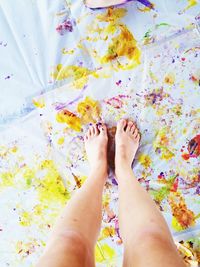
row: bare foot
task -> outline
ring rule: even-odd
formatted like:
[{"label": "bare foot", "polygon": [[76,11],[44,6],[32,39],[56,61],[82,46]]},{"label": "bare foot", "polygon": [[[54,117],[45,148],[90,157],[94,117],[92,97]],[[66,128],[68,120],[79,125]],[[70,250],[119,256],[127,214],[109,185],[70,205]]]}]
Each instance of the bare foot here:
[{"label": "bare foot", "polygon": [[133,121],[123,119],[118,122],[117,127],[115,140],[116,144],[115,161],[115,168],[122,165],[126,167],[131,167],[133,161],[136,153],[139,146],[140,136],[140,134],[136,126]]},{"label": "bare foot", "polygon": [[84,138],[86,151],[88,160],[92,170],[97,169],[102,170],[107,172],[107,146],[108,140],[107,129],[105,125],[106,124],[92,124],[94,125],[90,126]]}]

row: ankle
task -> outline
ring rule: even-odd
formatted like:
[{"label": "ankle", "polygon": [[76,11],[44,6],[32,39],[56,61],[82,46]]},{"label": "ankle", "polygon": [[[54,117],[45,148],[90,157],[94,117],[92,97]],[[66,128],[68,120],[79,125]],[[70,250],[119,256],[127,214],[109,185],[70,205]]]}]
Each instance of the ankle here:
[{"label": "ankle", "polygon": [[108,168],[107,161],[98,161],[98,162],[92,165],[90,171],[90,173],[94,174],[97,175],[95,174],[100,174],[102,176],[108,176]]},{"label": "ankle", "polygon": [[130,173],[130,172],[132,173],[133,171],[131,167],[131,164],[129,162],[125,161],[119,161],[121,162],[116,162],[115,165],[115,173],[118,179],[119,176],[121,176],[121,174],[125,172],[128,173],[126,172]]}]

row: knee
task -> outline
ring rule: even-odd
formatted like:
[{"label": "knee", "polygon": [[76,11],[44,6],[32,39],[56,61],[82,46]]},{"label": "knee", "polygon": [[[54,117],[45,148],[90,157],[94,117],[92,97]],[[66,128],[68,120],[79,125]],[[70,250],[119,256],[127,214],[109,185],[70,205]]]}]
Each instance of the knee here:
[{"label": "knee", "polygon": [[69,253],[70,252],[79,256],[82,258],[88,255],[89,249],[88,244],[84,237],[81,234],[71,230],[68,230],[62,233],[61,233],[57,236],[57,240],[60,244],[62,246],[62,250]]},{"label": "knee", "polygon": [[173,241],[170,235],[171,234],[167,234],[160,231],[155,230],[151,231],[147,230],[142,232],[138,235],[137,239],[141,245],[142,246],[145,248],[152,247],[156,248],[157,247],[165,249],[170,247],[174,246]]}]

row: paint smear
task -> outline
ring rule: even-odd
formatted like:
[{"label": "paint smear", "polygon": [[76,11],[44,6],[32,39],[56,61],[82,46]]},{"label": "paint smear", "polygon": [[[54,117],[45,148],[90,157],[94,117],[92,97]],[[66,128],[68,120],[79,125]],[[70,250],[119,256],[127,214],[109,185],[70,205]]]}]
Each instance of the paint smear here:
[{"label": "paint smear", "polygon": [[[107,99],[104,100],[105,103],[111,106],[116,109],[120,109],[124,106],[125,102],[124,104],[124,99],[128,99],[128,98],[130,99],[131,97],[127,95],[117,95],[117,96]],[[122,81],[120,81],[116,83],[117,85],[122,83],[120,82]]]},{"label": "paint smear", "polygon": [[179,194],[178,193],[171,195],[168,198],[170,206],[172,210],[172,214],[174,218],[173,220],[172,227],[176,230],[182,230],[186,229],[195,225],[195,216],[194,212],[188,209],[185,202],[183,197]]},{"label": "paint smear", "polygon": [[130,31],[128,29],[125,25],[121,25],[120,23],[119,28],[122,32],[117,36],[112,38],[112,42],[109,44],[108,49],[106,55],[101,58],[101,63],[107,63],[124,57],[128,59],[128,63],[126,64],[122,64],[118,61],[118,67],[122,69],[130,69],[135,67],[140,64],[141,52],[138,46],[137,47],[137,42]]},{"label": "paint smear", "polygon": [[196,0],[188,0],[188,4],[184,10],[185,11],[198,4],[198,1]]},{"label": "paint smear", "polygon": [[184,153],[182,154],[182,158],[185,160],[189,160],[191,158],[196,158],[200,156],[200,135],[196,135],[195,137],[190,140],[187,147],[188,153]]},{"label": "paint smear", "polygon": [[116,9],[112,8],[108,8],[106,13],[101,14],[97,15],[97,19],[102,22],[115,22],[115,23],[125,16],[127,12],[128,11],[124,8],[118,8]]},{"label": "paint smear", "polygon": [[159,154],[161,159],[168,160],[172,159],[175,155],[170,149],[169,146],[169,137],[167,135],[167,129],[162,128],[157,134],[155,141],[153,142],[153,146],[155,150],[156,153]]},{"label": "paint smear", "polygon": [[43,98],[39,98],[41,99],[33,99],[33,104],[36,106],[34,107],[40,108],[44,108],[45,107],[45,103]]},{"label": "paint smear", "polygon": [[166,98],[169,97],[169,94],[165,93],[163,89],[164,88],[157,88],[159,89],[155,89],[150,93],[146,95],[144,95],[144,97],[146,101],[147,106],[157,107],[155,106],[159,104],[160,104],[161,101]]},{"label": "paint smear", "polygon": [[173,193],[176,187],[176,191],[177,189],[177,182],[178,180],[177,175],[172,176],[167,179],[162,174],[162,178],[161,176],[158,177],[160,177],[158,181],[159,183],[163,184],[162,188],[159,189],[155,191],[151,191],[151,193],[153,197],[158,204],[162,204],[160,203],[169,196],[172,191]]},{"label": "paint smear", "polygon": [[[103,56],[98,55],[96,50],[94,53],[94,58],[101,64],[110,64],[115,69],[130,69],[135,67],[140,64],[141,52],[133,35],[128,29],[126,25],[119,19],[123,18],[126,14],[127,10],[123,8],[113,9],[115,8],[108,8],[106,12],[102,14],[96,16],[97,20],[93,25],[88,26],[89,35],[94,34],[96,35],[93,38],[88,36],[87,41],[91,41],[95,42],[96,41],[101,40],[105,41],[113,36],[112,41],[108,45],[107,51]],[[103,22],[108,24],[102,27],[99,24],[99,22]],[[116,36],[112,35],[117,34]]]},{"label": "paint smear", "polygon": [[138,158],[139,163],[141,163],[141,165],[145,168],[149,168],[152,162],[152,161],[149,155],[145,154],[141,154]]},{"label": "paint smear", "polygon": [[173,85],[175,81],[175,77],[174,73],[170,73],[166,75],[164,79],[164,81],[166,84]]},{"label": "paint smear", "polygon": [[70,78],[74,79],[73,80],[73,84],[76,89],[81,89],[87,84],[89,79],[89,75],[91,75],[97,78],[98,76],[95,71],[92,71],[86,68],[79,66],[63,66],[62,64],[58,64],[55,68],[53,72],[51,74],[51,78],[52,76],[54,80],[64,80]]},{"label": "paint smear", "polygon": [[116,253],[114,249],[112,248],[107,244],[101,244],[98,242],[96,247],[95,248],[95,258],[97,262],[102,263],[105,261],[112,261],[116,255]]}]

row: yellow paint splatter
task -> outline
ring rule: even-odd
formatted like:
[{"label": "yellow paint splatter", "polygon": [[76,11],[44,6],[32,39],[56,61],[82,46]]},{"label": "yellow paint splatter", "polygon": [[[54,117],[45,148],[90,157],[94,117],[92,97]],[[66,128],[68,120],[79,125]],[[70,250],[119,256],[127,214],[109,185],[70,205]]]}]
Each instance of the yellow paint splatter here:
[{"label": "yellow paint splatter", "polygon": [[173,229],[177,231],[183,231],[184,229],[175,217],[173,215],[171,223]]},{"label": "yellow paint splatter", "polygon": [[110,201],[110,195],[108,194],[104,194],[103,197],[103,201],[102,199],[103,206],[104,208],[109,205]]},{"label": "yellow paint splatter", "polygon": [[178,116],[182,115],[182,105],[178,104],[170,109]]},{"label": "yellow paint splatter", "polygon": [[67,55],[68,55],[71,54],[69,55],[74,54],[74,49],[68,50],[65,48],[62,49],[62,54]]},{"label": "yellow paint splatter", "polygon": [[169,137],[167,135],[167,129],[164,128],[159,131],[153,144],[155,151],[160,154],[160,158],[165,160],[169,160],[175,156],[175,154],[170,150],[169,145]]},{"label": "yellow paint splatter", "polygon": [[65,109],[61,111],[56,114],[56,120],[60,123],[66,123],[69,127],[70,128],[78,132],[82,131],[81,130],[81,119],[77,116],[71,112]]},{"label": "yellow paint splatter", "polygon": [[60,146],[61,145],[64,143],[65,139],[64,137],[60,137],[57,142]]},{"label": "yellow paint splatter", "polygon": [[143,7],[145,8],[138,8],[139,11],[144,12],[150,12],[151,10],[151,8],[147,7]]},{"label": "yellow paint splatter", "polygon": [[164,79],[165,83],[170,84],[168,85],[173,85],[175,81],[175,77],[174,73],[168,73],[165,77]]},{"label": "yellow paint splatter", "polygon": [[94,77],[98,77],[98,76],[95,71],[92,71],[84,67],[76,66],[63,66],[62,64],[58,64],[55,69],[51,74],[52,77],[56,80],[63,80],[68,78],[72,78],[73,80],[73,84],[76,89],[82,89],[87,83],[89,79],[89,75],[93,75]]},{"label": "yellow paint splatter", "polygon": [[11,149],[11,152],[16,153],[18,151],[18,147],[17,146],[13,146]]},{"label": "yellow paint splatter", "polygon": [[141,164],[143,166],[146,168],[149,168],[152,162],[152,161],[149,155],[145,154],[141,154],[138,159],[138,160]]},{"label": "yellow paint splatter", "polygon": [[3,172],[5,173],[1,173],[1,181],[0,179],[1,187],[3,187],[12,186],[14,183],[14,177],[13,173],[9,172]]},{"label": "yellow paint splatter", "polygon": [[[43,242],[40,240],[32,238],[31,239],[30,237],[29,242],[27,242],[17,241],[16,246],[16,250],[17,254],[20,254],[20,256],[22,259],[28,257],[28,256],[36,251],[36,249],[42,246],[44,246]],[[29,265],[30,267],[33,265]]]},{"label": "yellow paint splatter", "polygon": [[175,155],[175,154],[168,149],[169,148],[163,147],[161,149],[161,159],[168,160],[172,159]]},{"label": "yellow paint splatter", "polygon": [[30,212],[24,211],[20,216],[20,225],[25,226],[30,226],[32,221],[32,216]]},{"label": "yellow paint splatter", "polygon": [[62,179],[55,166],[53,161],[49,160],[44,160],[40,165],[38,170],[42,170],[46,172],[44,176],[41,178],[37,180],[38,185],[36,189],[37,189],[39,200],[44,203],[49,201],[54,202],[66,203],[66,201],[69,197],[68,193],[63,183]]},{"label": "yellow paint splatter", "polygon": [[98,245],[100,244],[98,243],[95,249],[95,256],[96,262],[100,262],[101,263],[108,260],[111,261],[113,260],[116,255],[116,253],[114,249],[112,249],[109,245],[105,244]]},{"label": "yellow paint splatter", "polygon": [[100,117],[100,106],[98,101],[96,101],[89,97],[86,97],[84,101],[80,102],[77,107],[77,111],[81,116],[82,123],[86,124],[87,123],[92,122],[90,123],[95,123]]},{"label": "yellow paint splatter", "polygon": [[186,8],[183,10],[185,11],[194,6],[198,4],[198,1],[196,0],[188,0],[188,4]]},{"label": "yellow paint splatter", "polygon": [[99,240],[99,241],[107,238],[112,237],[115,235],[115,228],[111,226],[109,227],[102,228],[104,229],[102,230],[98,240]]},{"label": "yellow paint splatter", "polygon": [[117,9],[110,7],[112,8],[108,8],[106,13],[105,13],[98,15],[97,14],[97,19],[102,22],[115,22],[115,23],[125,16],[127,12],[127,10],[123,8],[117,8]]},{"label": "yellow paint splatter", "polygon": [[33,99],[33,104],[38,108],[44,108],[45,107],[45,103],[43,98],[38,99],[36,100],[37,99]]},{"label": "yellow paint splatter", "polygon": [[35,171],[27,166],[26,165],[23,169],[24,173],[23,172],[23,177],[25,180],[25,184],[26,182],[27,187],[31,187],[32,185],[32,181],[35,177],[36,175]]}]

